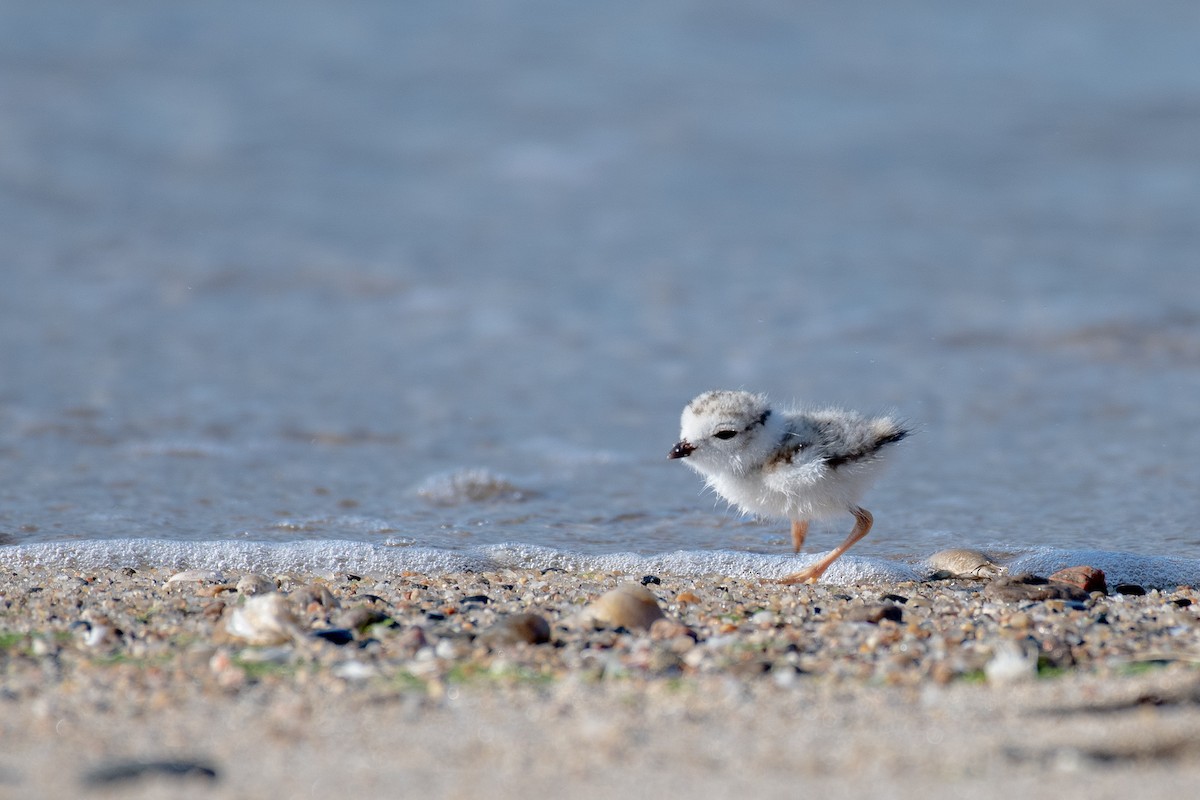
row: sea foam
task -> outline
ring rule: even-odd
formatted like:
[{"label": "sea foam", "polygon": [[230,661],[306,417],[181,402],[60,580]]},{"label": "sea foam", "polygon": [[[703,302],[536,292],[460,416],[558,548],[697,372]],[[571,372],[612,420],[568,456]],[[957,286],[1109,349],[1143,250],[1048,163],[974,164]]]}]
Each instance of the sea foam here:
[{"label": "sea foam", "polygon": [[[0,547],[0,567],[14,571],[31,564],[78,569],[159,567],[169,569],[202,568],[236,574],[240,572],[332,574],[342,572],[382,576],[408,571],[426,574],[503,569],[563,570],[570,572],[614,572],[668,576],[723,575],[745,579],[782,577],[813,563],[820,554],[776,555],[720,550],[639,554],[635,553],[583,554],[528,544],[499,544],[456,550],[415,546],[408,539],[392,544],[373,544],[341,540],[280,543],[232,541],[178,542],[150,539],[54,542]],[[1066,566],[1087,565],[1103,569],[1110,585],[1133,583],[1150,588],[1173,588],[1180,585],[1200,585],[1200,560],[1092,550],[1060,550],[1043,548],[1022,552],[1001,561],[1009,572],[1048,575]],[[822,581],[835,585],[882,584],[927,578],[933,571],[925,561],[905,562],[849,555],[833,563]]]}]

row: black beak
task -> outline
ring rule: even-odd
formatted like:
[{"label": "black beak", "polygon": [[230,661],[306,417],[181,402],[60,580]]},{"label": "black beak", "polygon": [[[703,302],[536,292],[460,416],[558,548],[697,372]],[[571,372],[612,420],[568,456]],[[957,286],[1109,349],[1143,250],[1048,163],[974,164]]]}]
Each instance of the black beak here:
[{"label": "black beak", "polygon": [[669,454],[669,459],[674,459],[683,458],[688,456],[695,451],[696,447],[684,439],[673,446]]}]

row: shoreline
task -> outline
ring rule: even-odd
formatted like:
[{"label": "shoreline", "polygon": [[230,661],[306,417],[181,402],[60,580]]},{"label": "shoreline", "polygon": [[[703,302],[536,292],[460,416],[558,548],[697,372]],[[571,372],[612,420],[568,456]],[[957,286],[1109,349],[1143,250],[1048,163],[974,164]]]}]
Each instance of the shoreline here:
[{"label": "shoreline", "polygon": [[[210,797],[308,795],[311,787],[372,797],[404,784],[443,797],[487,791],[500,797],[526,797],[534,790],[595,797],[646,786],[708,794],[745,789],[782,797],[802,786],[864,796],[890,780],[897,796],[927,795],[932,787],[988,793],[1013,780],[1030,788],[1068,787],[1090,775],[1133,788],[1171,788],[1200,777],[1200,669],[1200,595],[1192,586],[1135,595],[1071,592],[1034,600],[1035,588],[998,580],[903,581],[886,585],[784,587],[755,580],[522,570],[397,576],[221,575],[195,570],[29,568],[0,577],[0,660],[2,664],[0,794],[66,796],[87,791],[145,797],[169,789]],[[145,759],[213,769],[179,776]]]}]

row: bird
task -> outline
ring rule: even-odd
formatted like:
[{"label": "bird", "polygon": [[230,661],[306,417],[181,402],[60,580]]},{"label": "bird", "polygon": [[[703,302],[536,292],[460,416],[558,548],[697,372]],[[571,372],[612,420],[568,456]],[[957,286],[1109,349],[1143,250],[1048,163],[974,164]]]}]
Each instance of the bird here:
[{"label": "bird", "polygon": [[714,390],[698,395],[682,410],[680,440],[670,449],[669,459],[679,459],[703,476],[708,487],[745,513],[790,520],[793,549],[798,554],[804,544],[810,521],[849,512],[856,522],[845,541],[808,568],[781,578],[781,584],[816,583],[833,563],[871,530],[874,516],[859,504],[861,497],[880,470],[891,447],[911,434],[909,427],[891,416],[867,416],[840,408],[800,409],[774,409],[765,395],[746,391]]}]

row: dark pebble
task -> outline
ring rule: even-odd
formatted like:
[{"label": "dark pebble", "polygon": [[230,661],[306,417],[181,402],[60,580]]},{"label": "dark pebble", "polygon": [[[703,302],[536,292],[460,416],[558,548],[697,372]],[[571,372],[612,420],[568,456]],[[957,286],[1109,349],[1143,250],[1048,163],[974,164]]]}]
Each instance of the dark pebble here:
[{"label": "dark pebble", "polygon": [[339,646],[343,646],[352,642],[354,638],[351,630],[343,628],[332,628],[321,630],[313,631],[311,635],[315,638],[324,640]]},{"label": "dark pebble", "polygon": [[652,584],[657,585],[661,585],[661,580],[658,576],[652,575],[646,575],[641,578],[641,583],[643,586]]},{"label": "dark pebble", "polygon": [[1173,604],[1179,607],[1187,607],[1193,604],[1191,599],[1185,598],[1179,598],[1172,601]]},{"label": "dark pebble", "polygon": [[845,616],[845,620],[856,622],[866,622],[876,624],[886,619],[895,622],[902,621],[903,612],[897,605],[890,603],[883,604],[855,607],[848,610]]},{"label": "dark pebble", "polygon": [[490,598],[486,595],[480,594],[473,595],[462,598],[462,603],[471,603],[486,604],[490,602]]},{"label": "dark pebble", "polygon": [[197,777],[215,781],[219,775],[215,768],[203,762],[193,761],[128,761],[114,763],[96,768],[86,773],[83,778],[84,784],[94,786],[103,786],[137,779],[153,775],[181,778],[190,778]]},{"label": "dark pebble", "polygon": [[442,621],[446,619],[445,615],[439,612],[428,612],[426,615],[426,619],[430,621]]},{"label": "dark pebble", "polygon": [[882,596],[882,599],[885,600],[903,604],[907,604],[908,598],[900,595],[890,593]]},{"label": "dark pebble", "polygon": [[1045,578],[1029,575],[1018,575],[998,578],[986,586],[981,592],[985,595],[1007,602],[1038,601],[1053,599],[1087,601],[1090,597],[1089,593],[1078,587],[1063,583],[1049,583]]},{"label": "dark pebble", "polygon": [[1126,583],[1116,584],[1114,588],[1114,593],[1125,595],[1142,596],[1147,593],[1146,588],[1138,584]]}]

